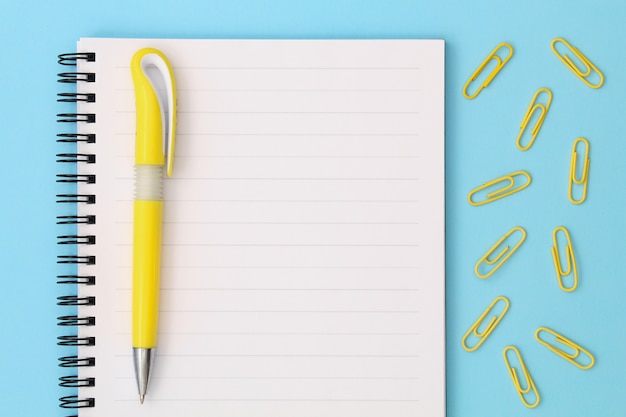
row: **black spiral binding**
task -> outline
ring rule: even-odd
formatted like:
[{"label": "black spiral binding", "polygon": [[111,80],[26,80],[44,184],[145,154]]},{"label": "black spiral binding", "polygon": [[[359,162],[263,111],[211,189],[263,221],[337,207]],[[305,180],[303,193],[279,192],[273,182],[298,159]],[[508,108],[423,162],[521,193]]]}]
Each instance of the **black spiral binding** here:
[{"label": "black spiral binding", "polygon": [[[79,326],[96,326],[96,318],[88,315],[78,316],[74,311],[80,306],[83,312],[85,307],[95,306],[97,297],[72,295],[58,296],[57,305],[74,312],[57,317],[57,325],[75,334],[65,334],[58,337],[57,344],[61,346],[77,347],[94,346],[96,342],[95,337],[83,337],[77,335]],[[72,389],[95,386],[95,377],[78,377],[77,368],[95,367],[95,358],[72,355],[58,358],[61,369],[73,370],[73,374],[63,376],[58,380],[61,387]],[[66,152],[57,154],[57,163],[61,164],[63,172],[69,166],[81,164],[95,164],[95,154],[85,153]],[[97,237],[90,235],[79,235],[70,232],[57,235],[57,242],[62,248],[74,247],[78,249],[78,245],[95,245]],[[65,286],[96,286],[96,276],[80,274],[57,274],[57,284]],[[57,121],[64,127],[96,122],[95,113],[57,113]],[[81,189],[96,182],[96,176],[72,173],[57,174],[57,182],[62,186],[81,185]],[[57,217],[57,223],[64,231],[82,224],[91,225],[96,223],[96,215],[63,215]],[[96,264],[96,257],[92,255],[79,255],[77,250],[72,254],[58,254],[57,263],[63,267]],[[57,134],[57,142],[61,144],[93,144],[97,141],[95,134],[67,132]],[[64,85],[95,82],[95,74],[88,72],[60,72],[57,80]],[[59,398],[59,406],[64,409],[94,408],[95,398],[81,398],[77,395],[70,395]],[[56,195],[58,204],[95,204],[95,195],[86,193],[61,193]],[[61,103],[92,103],[96,101],[95,93],[61,92],[56,100]],[[79,61],[95,62],[97,56],[93,53],[59,54],[58,63],[65,66],[76,66]]]}]

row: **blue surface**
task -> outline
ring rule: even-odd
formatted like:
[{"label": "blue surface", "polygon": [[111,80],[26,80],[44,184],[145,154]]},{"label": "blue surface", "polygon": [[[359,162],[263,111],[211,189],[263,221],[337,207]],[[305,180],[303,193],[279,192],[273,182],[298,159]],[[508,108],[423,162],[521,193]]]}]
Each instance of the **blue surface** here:
[{"label": "blue surface", "polygon": [[[0,119],[5,162],[0,166],[1,218],[0,260],[3,293],[0,316],[3,334],[0,346],[0,414],[16,416],[67,415],[57,407],[57,397],[67,394],[57,387],[57,357],[67,352],[54,344],[58,336],[55,275],[63,271],[56,266],[57,236],[55,194],[64,189],[55,183],[56,124],[54,115],[63,109],[56,102],[56,53],[72,51],[80,36],[150,37],[307,38],[444,38],[447,42],[447,179],[448,413],[449,417],[531,416],[626,416],[626,404],[623,400],[626,384],[624,298],[626,282],[622,260],[625,237],[626,171],[621,168],[625,147],[626,74],[623,47],[626,42],[625,1],[535,0],[511,3],[498,1],[340,0],[283,1],[275,0],[182,0],[168,2],[138,1],[77,2],[4,1],[0,5],[0,38],[2,46]],[[550,251],[552,230],[562,224],[569,228],[579,263],[580,285],[574,293],[565,294],[557,286]],[[550,51],[550,41],[561,35],[582,51],[605,73],[605,85],[597,91],[584,86]],[[506,264],[488,280],[479,280],[472,271],[476,260],[512,226],[523,226],[528,232],[527,240]],[[487,89],[471,102],[460,95],[466,79],[498,43],[508,40],[516,50],[512,59]],[[530,172],[534,180],[528,189],[487,206],[471,207],[466,200],[469,191],[482,183],[522,168]],[[481,348],[471,354],[461,349],[460,338],[496,295],[508,295],[512,306],[503,321]],[[562,360],[534,340],[534,330],[540,326],[552,327],[591,350],[598,363],[585,372]],[[572,142],[581,135],[592,143],[589,194],[585,204],[576,207],[567,201],[567,179]],[[521,406],[502,359],[502,349],[511,343],[519,347],[543,399],[534,411]],[[532,149],[524,153],[514,147],[519,125],[535,90],[547,86],[555,93],[551,109]]]}]

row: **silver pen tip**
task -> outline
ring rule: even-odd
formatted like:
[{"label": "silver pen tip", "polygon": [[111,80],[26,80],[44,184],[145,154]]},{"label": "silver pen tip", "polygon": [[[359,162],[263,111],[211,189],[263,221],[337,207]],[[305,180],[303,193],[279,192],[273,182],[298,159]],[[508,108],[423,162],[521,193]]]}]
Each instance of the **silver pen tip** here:
[{"label": "silver pen tip", "polygon": [[133,356],[138,392],[140,398],[140,402],[142,405],[147,391],[152,369],[152,365],[154,360],[155,348],[133,348]]}]

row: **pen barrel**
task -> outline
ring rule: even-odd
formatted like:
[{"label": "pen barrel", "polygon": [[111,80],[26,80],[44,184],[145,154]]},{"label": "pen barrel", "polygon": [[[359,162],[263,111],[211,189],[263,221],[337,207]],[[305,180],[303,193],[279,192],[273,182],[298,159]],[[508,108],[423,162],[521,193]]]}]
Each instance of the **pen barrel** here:
[{"label": "pen barrel", "polygon": [[161,255],[163,208],[161,193],[162,174],[163,166],[137,166],[136,198],[134,202],[133,270],[132,297],[132,342],[134,348],[156,348],[158,323]]}]

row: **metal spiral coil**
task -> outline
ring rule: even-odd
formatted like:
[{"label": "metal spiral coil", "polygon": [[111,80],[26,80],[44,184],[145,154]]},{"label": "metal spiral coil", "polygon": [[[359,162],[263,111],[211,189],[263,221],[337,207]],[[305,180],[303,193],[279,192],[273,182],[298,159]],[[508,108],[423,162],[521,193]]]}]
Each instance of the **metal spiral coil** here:
[{"label": "metal spiral coil", "polygon": [[80,264],[91,265],[95,265],[96,261],[96,257],[91,255],[87,256],[71,255],[58,255],[57,258],[57,264],[73,264],[77,265]]},{"label": "metal spiral coil", "polygon": [[66,225],[71,224],[88,224],[92,225],[96,223],[95,220],[97,218],[93,215],[86,215],[82,216],[74,215],[69,216],[57,216],[57,224],[61,225],[64,224]]},{"label": "metal spiral coil", "polygon": [[91,357],[84,358],[80,358],[74,355],[75,356],[67,356],[59,358],[59,366],[65,368],[91,367],[95,366],[95,358]]},{"label": "metal spiral coil", "polygon": [[95,306],[95,297],[91,296],[86,297],[70,296],[62,296],[57,298],[57,305],[66,306]]},{"label": "metal spiral coil", "polygon": [[56,339],[58,339],[57,345],[64,346],[95,346],[95,337],[79,337],[75,335],[70,336],[60,336]]},{"label": "metal spiral coil", "polygon": [[85,285],[89,286],[94,285],[96,281],[95,276],[91,275],[84,276],[78,275],[57,275],[57,284],[80,285]]},{"label": "metal spiral coil", "polygon": [[92,245],[96,243],[96,238],[92,235],[78,236],[80,235],[64,235],[62,236],[57,236],[58,244],[70,244],[75,245],[79,244]]},{"label": "metal spiral coil", "polygon": [[91,164],[95,163],[96,159],[95,154],[89,154],[67,153],[61,153],[56,155],[59,159],[55,162],[62,163],[74,163],[72,164],[80,163],[84,163]]},{"label": "metal spiral coil", "polygon": [[[78,250],[79,245],[89,247],[96,245],[96,237],[92,234],[76,232],[72,225],[95,225],[97,216],[89,214],[78,214],[77,209],[73,214],[57,216],[57,224],[64,231],[56,237],[59,248],[70,249],[70,253],[62,253],[57,256],[58,268],[82,268],[77,272],[64,271],[56,275],[57,283],[67,289],[71,286],[96,286],[96,277],[82,270],[96,264],[96,257]],[[69,311],[57,318],[57,325],[64,329],[63,334],[57,337],[57,345],[74,349],[95,346],[96,340],[95,336],[85,335],[77,329],[96,326],[96,317],[85,313],[89,308],[96,305],[96,297],[88,295],[76,295],[76,289],[57,297],[57,305]],[[95,204],[96,198],[94,194],[83,190],[96,182],[96,175],[82,172],[78,169],[71,169],[70,172],[57,174],[58,187],[68,187],[56,195],[56,202],[60,204],[87,205]],[[60,146],[69,147],[79,144],[89,146],[96,143],[96,135],[92,133],[76,133],[76,129],[64,128],[65,132],[57,134],[56,141]],[[96,163],[96,156],[92,153],[77,153],[75,149],[70,149],[56,155],[56,162],[65,168],[68,164],[79,165]],[[57,122],[62,126],[90,124],[96,123],[96,114],[85,112],[70,111],[56,114]],[[69,91],[57,93],[57,101],[66,107],[70,103],[81,104],[94,103],[97,95],[87,92]],[[88,83],[94,83],[96,79],[95,73],[80,71],[58,73],[58,82],[64,85]],[[58,364],[61,369],[95,367],[95,357],[70,355],[58,358]],[[67,409],[94,408],[95,398],[81,398],[78,394],[59,397],[59,408]],[[75,66],[79,63],[90,63],[96,61],[96,53],[66,53],[58,56],[58,64],[65,66]],[[95,378],[75,375],[64,375],[59,378],[59,386],[66,388],[95,387]],[[78,190],[67,188],[78,186]]]},{"label": "metal spiral coil", "polygon": [[88,123],[95,123],[96,119],[95,114],[89,113],[62,113],[57,115],[57,122],[62,123],[77,123],[81,122]]},{"label": "metal spiral coil", "polygon": [[62,326],[73,326],[71,327],[80,326],[95,326],[96,320],[94,316],[81,317],[74,315],[69,316],[61,316],[57,317],[57,325]]},{"label": "metal spiral coil", "polygon": [[79,60],[83,60],[87,62],[95,62],[95,53],[66,53],[58,55],[58,62],[60,65],[75,66]]},{"label": "metal spiral coil", "polygon": [[79,183],[95,184],[95,175],[91,175],[69,174],[57,174],[57,182],[70,183]]},{"label": "metal spiral coil", "polygon": [[60,407],[63,408],[68,409],[89,408],[93,408],[95,405],[95,398],[89,398],[81,399],[77,396],[67,396],[60,398]]},{"label": "metal spiral coil", "polygon": [[96,201],[95,195],[85,194],[59,194],[55,197],[57,197],[57,203],[76,203],[95,204],[95,199]]},{"label": "metal spiral coil", "polygon": [[95,143],[96,139],[95,134],[90,134],[68,133],[61,133],[57,135],[57,142],[62,143],[76,143],[80,142],[91,143]]},{"label": "metal spiral coil", "polygon": [[75,84],[79,82],[95,82],[95,73],[77,72],[64,72],[58,74],[58,82],[63,83],[71,83]]},{"label": "metal spiral coil", "polygon": [[95,94],[89,93],[60,93],[56,95],[58,96],[57,101],[60,102],[86,102],[91,103],[95,102]]},{"label": "metal spiral coil", "polygon": [[78,387],[95,387],[95,378],[80,378],[74,375],[72,376],[67,376],[59,378],[59,385],[63,387],[73,388]]}]

